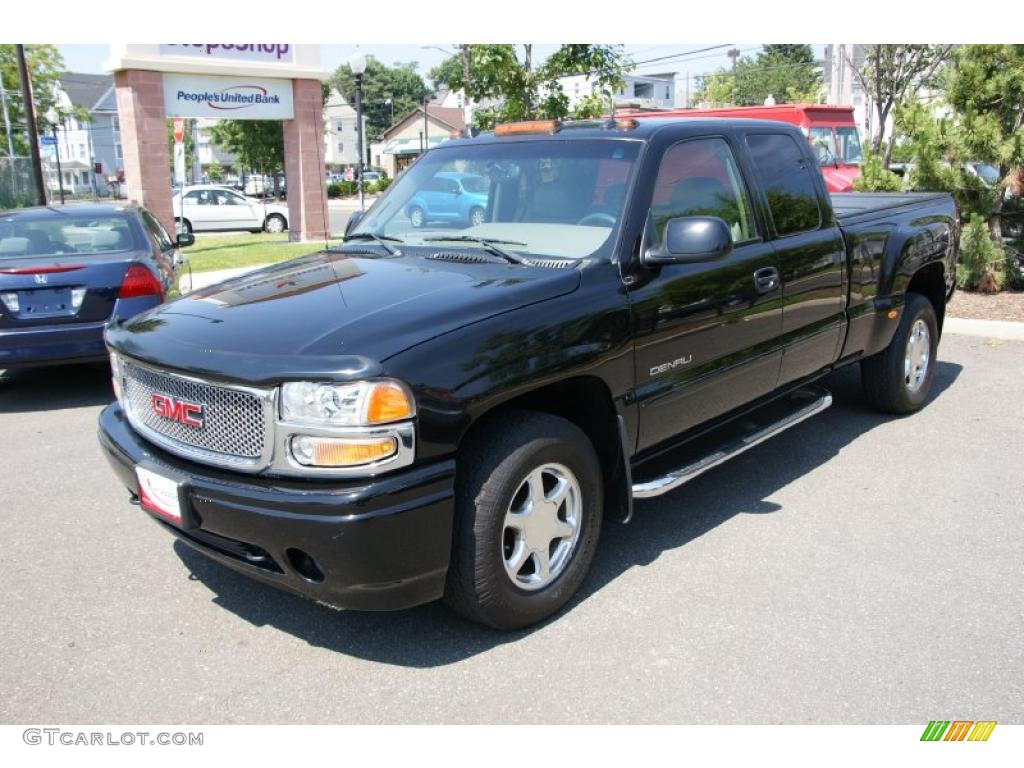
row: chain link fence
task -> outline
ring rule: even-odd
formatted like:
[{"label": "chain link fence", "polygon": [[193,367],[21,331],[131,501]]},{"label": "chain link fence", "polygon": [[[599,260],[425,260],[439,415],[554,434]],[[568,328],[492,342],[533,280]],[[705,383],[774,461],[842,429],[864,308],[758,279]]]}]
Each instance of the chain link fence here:
[{"label": "chain link fence", "polygon": [[31,157],[0,157],[0,210],[37,205],[37,191],[33,171]]}]

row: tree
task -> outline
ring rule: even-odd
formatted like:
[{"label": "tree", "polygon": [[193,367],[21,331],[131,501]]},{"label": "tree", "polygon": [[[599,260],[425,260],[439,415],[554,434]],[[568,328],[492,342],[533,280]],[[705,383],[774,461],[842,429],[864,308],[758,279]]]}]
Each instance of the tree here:
[{"label": "tree", "polygon": [[[56,87],[64,66],[63,60],[55,45],[25,45],[26,60],[30,74],[36,115],[41,131],[45,130],[45,116],[50,109],[55,109],[60,117],[65,117],[56,106]],[[29,151],[26,139],[26,129],[21,88],[14,44],[1,44],[0,49],[0,77],[7,94],[7,106],[12,127],[13,141],[16,154],[26,155]],[[7,138],[4,125],[0,120],[0,146],[6,152]]]},{"label": "tree", "polygon": [[[932,86],[939,69],[949,58],[953,45],[941,45],[895,44],[891,45],[867,45],[864,64],[854,72],[859,84],[874,106],[877,119],[877,126],[872,141],[872,150],[876,153],[881,153],[888,118],[893,111],[907,103],[908,99],[913,98],[919,88]],[[886,167],[891,163],[892,141],[885,148],[883,161]]]},{"label": "tree", "polygon": [[216,183],[222,181],[224,177],[224,169],[219,162],[215,161],[209,165],[207,169],[207,174],[211,182]]},{"label": "tree", "polygon": [[742,57],[732,69],[721,68],[699,79],[696,100],[712,106],[761,105],[770,96],[777,103],[819,102],[821,96],[822,78],[810,46],[801,44],[768,44],[754,57]]},{"label": "tree", "polygon": [[274,175],[283,169],[283,127],[281,121],[265,120],[224,120],[213,125],[210,130],[213,142],[235,156],[242,167],[251,170]]},{"label": "tree", "polygon": [[955,142],[958,151],[956,159],[962,162],[982,162],[991,164],[999,170],[999,179],[987,218],[990,233],[1000,244],[1002,239],[1001,218],[1004,198],[1003,191],[1013,167],[1024,165],[1024,45],[1018,44],[965,45],[955,52],[946,87],[946,99],[957,115]]},{"label": "tree", "polygon": [[[392,124],[392,113],[398,116],[414,110],[422,103],[427,91],[426,85],[416,71],[418,64],[414,62],[401,63],[389,68],[370,54],[363,77],[363,95],[362,104],[366,122],[367,139],[378,136]],[[350,105],[355,106],[355,78],[347,62],[336,70],[329,83],[336,89]]]},{"label": "tree", "polygon": [[430,71],[433,78],[456,90],[463,90],[470,101],[477,102],[492,100],[497,102],[496,106],[478,110],[475,114],[475,121],[479,127],[488,128],[496,122],[536,119],[560,119],[570,116],[569,100],[559,82],[560,78],[576,75],[586,75],[594,84],[598,100],[586,98],[573,113],[578,116],[595,116],[607,111],[612,94],[622,86],[624,73],[629,65],[620,45],[564,44],[543,62],[534,62],[533,45],[489,44],[484,45],[459,45],[459,55],[449,58]]}]

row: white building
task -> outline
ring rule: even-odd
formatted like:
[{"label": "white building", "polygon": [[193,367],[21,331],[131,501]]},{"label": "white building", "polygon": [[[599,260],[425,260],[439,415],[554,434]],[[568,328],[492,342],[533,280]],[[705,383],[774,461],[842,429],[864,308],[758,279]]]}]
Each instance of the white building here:
[{"label": "white building", "polygon": [[852,105],[854,109],[854,119],[864,138],[872,136],[874,132],[874,108],[856,76],[856,71],[864,64],[866,44],[851,44],[835,43],[824,46],[823,77],[828,94],[826,103],[836,105]]},{"label": "white building", "polygon": [[[337,171],[346,166],[354,166],[358,164],[358,150],[357,117],[355,110],[336,89],[332,89],[323,110],[325,127],[325,164],[328,169]],[[364,132],[364,153],[368,154],[367,149],[370,138],[365,134],[366,118],[365,113],[363,118]]]},{"label": "white building", "polygon": [[[615,107],[629,107],[643,109],[672,109],[675,105],[675,84],[676,72],[645,75],[630,74],[624,75],[625,85],[614,95]],[[583,98],[596,94],[599,90],[596,82],[589,75],[578,75],[560,78],[559,82],[568,98],[571,112]]]}]

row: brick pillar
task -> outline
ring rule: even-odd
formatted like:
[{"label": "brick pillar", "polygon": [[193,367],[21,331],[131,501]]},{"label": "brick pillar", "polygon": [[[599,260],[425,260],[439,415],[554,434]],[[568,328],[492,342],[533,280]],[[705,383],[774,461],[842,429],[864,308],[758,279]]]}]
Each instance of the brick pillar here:
[{"label": "brick pillar", "polygon": [[301,79],[293,81],[294,119],[284,121],[284,158],[289,216],[289,240],[294,241],[306,241],[325,240],[329,235],[329,218],[327,205],[324,155],[324,132],[321,83],[316,80]]},{"label": "brick pillar", "polygon": [[144,206],[157,217],[173,237],[175,229],[171,196],[171,174],[169,164],[166,118],[164,110],[163,81],[161,73],[141,70],[122,70],[115,73],[115,84],[125,178],[128,199]]}]

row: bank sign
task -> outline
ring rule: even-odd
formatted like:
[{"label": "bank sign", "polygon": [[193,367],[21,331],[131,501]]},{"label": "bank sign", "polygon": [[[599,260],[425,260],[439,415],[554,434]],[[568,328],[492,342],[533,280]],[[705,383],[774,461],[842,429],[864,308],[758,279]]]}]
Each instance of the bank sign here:
[{"label": "bank sign", "polygon": [[293,46],[289,44],[160,44],[160,56],[175,56],[213,60],[241,61],[267,63],[291,63],[294,58]]},{"label": "bank sign", "polygon": [[168,73],[163,76],[165,111],[167,117],[204,117],[234,119],[290,119],[294,117],[291,81],[265,78],[175,74]]}]

